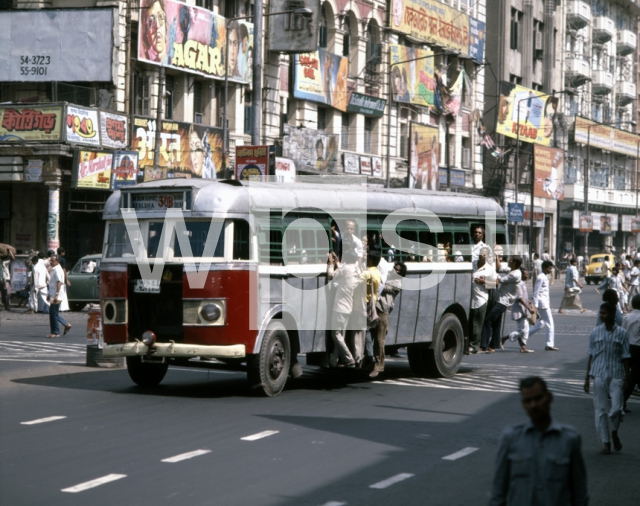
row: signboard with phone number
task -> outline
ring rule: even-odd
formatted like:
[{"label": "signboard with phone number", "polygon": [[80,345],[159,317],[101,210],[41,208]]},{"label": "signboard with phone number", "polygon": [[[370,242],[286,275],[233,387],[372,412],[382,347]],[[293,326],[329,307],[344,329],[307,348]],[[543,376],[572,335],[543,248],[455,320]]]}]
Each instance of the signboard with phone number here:
[{"label": "signboard with phone number", "polygon": [[48,72],[48,69],[51,63],[51,55],[20,55],[20,76],[46,76]]}]

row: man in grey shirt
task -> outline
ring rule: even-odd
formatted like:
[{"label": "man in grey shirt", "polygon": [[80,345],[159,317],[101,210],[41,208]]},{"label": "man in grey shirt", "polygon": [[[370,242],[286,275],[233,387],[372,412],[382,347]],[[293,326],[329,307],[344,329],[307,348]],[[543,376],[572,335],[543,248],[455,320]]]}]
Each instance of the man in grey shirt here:
[{"label": "man in grey shirt", "polygon": [[581,450],[581,438],[578,432],[572,427],[552,420],[550,411],[553,395],[548,389],[545,381],[539,377],[530,377],[520,381],[521,402],[531,421],[514,425],[506,429],[502,436],[496,462],[496,468],[491,495],[490,506],[559,506],[563,505],[586,506],[588,502],[586,469]]}]

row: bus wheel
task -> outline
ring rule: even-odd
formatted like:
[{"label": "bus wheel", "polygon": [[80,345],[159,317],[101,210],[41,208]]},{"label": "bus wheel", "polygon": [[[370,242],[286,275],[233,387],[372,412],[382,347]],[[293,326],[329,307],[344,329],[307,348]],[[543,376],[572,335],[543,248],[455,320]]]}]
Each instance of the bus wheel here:
[{"label": "bus wheel", "polygon": [[252,356],[248,362],[247,373],[250,386],[261,394],[268,396],[276,396],[283,390],[287,380],[291,363],[290,341],[285,326],[275,322],[270,324],[264,336],[259,354]]},{"label": "bus wheel", "polygon": [[431,347],[425,357],[425,364],[428,370],[429,375],[435,377],[442,377],[449,378],[454,376],[458,370],[463,356],[464,340],[464,333],[463,328],[458,318],[453,314],[449,313],[444,315],[440,321],[436,329]]},{"label": "bus wheel", "polygon": [[126,359],[128,373],[133,382],[140,386],[147,387],[157,386],[163,379],[168,369],[168,363],[162,363],[142,362],[141,357],[139,356],[128,356]]}]

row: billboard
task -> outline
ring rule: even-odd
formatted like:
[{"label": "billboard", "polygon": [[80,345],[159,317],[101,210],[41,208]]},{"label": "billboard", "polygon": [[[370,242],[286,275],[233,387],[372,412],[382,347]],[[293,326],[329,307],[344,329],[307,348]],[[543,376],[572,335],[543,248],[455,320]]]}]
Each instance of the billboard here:
[{"label": "billboard", "polygon": [[111,174],[113,159],[113,153],[109,152],[101,152],[89,150],[75,150],[74,170],[72,174],[72,188],[83,189],[90,189],[111,190]]},{"label": "billboard", "polygon": [[254,181],[267,181],[267,176],[275,174],[270,174],[270,169],[271,156],[275,154],[275,150],[274,146],[236,146],[235,169],[235,179],[239,180]]},{"label": "billboard", "polygon": [[410,137],[410,153],[408,187],[429,190],[438,190],[439,178],[439,168],[438,164],[439,156],[439,131],[438,127],[424,125],[419,123],[411,122]]},{"label": "billboard", "polygon": [[348,58],[331,53],[322,47],[311,53],[295,54],[294,81],[294,97],[328,105],[346,113],[348,103],[347,94]]},{"label": "billboard", "polygon": [[222,150],[223,142],[222,129],[187,123],[168,121],[162,121],[160,137],[159,167],[153,167],[156,127],[156,121],[148,118],[134,117],[133,149],[138,150],[139,167],[144,173],[144,181],[149,181],[170,178],[196,178],[215,179],[224,177],[225,162]]},{"label": "billboard", "polygon": [[227,36],[229,36],[229,53],[226,64],[229,79],[243,83],[250,83],[252,79],[253,24],[236,20],[228,22],[221,16],[214,14],[208,9],[192,6],[173,0],[165,0],[161,2],[154,0],[140,1],[138,45],[138,60],[218,79],[225,79],[225,55]]},{"label": "billboard", "polygon": [[125,149],[127,145],[128,119],[126,115],[116,114],[110,112],[100,111],[100,138],[103,146],[118,149]]},{"label": "billboard", "polygon": [[42,106],[0,106],[0,142],[8,143],[13,142],[34,141],[38,142],[49,141],[58,142],[62,140],[63,131],[62,127],[64,110],[63,105],[50,105]]},{"label": "billboard", "polygon": [[472,17],[469,17],[469,48],[468,53],[471,58],[477,62],[482,63],[484,62],[484,49],[486,37],[486,24],[483,22]]},{"label": "billboard", "polygon": [[296,167],[294,161],[286,158],[277,157],[275,164],[275,174],[276,182],[282,183],[291,182],[295,182],[296,176]]},{"label": "billboard", "polygon": [[445,48],[458,50],[460,53],[467,54],[469,50],[469,18],[466,14],[445,5],[435,0],[392,0],[392,12],[390,18],[390,24],[392,29],[403,33],[413,38],[440,46]]},{"label": "billboard", "polygon": [[382,160],[382,158],[377,156],[373,156],[375,157],[372,157],[372,163],[373,177],[375,177],[379,178],[383,177]]},{"label": "billboard", "polygon": [[67,105],[66,112],[65,138],[68,143],[86,144],[93,146],[100,146],[99,124],[98,111],[95,109],[91,109],[76,107],[71,105]]},{"label": "billboard", "polygon": [[305,128],[299,128],[286,124],[284,126],[283,151],[283,157],[290,159],[294,161],[298,172],[305,170],[317,173],[331,173],[335,172],[338,152],[338,136]]},{"label": "billboard", "polygon": [[115,190],[136,184],[138,173],[138,151],[116,151],[113,155],[113,159],[111,179],[111,189]]},{"label": "billboard", "polygon": [[536,91],[505,81],[500,81],[500,89],[498,119],[496,133],[513,138],[518,138],[524,142],[535,143],[545,146],[549,146],[554,130],[553,120],[558,106],[558,97],[547,96],[542,92]]},{"label": "billboard", "polygon": [[579,143],[588,144],[591,146],[636,158],[638,154],[638,149],[640,142],[640,135],[608,126],[580,117],[576,117],[574,132],[574,140]]},{"label": "billboard", "polygon": [[113,82],[112,61],[112,54],[114,50],[114,10],[110,8],[104,9],[24,9],[0,12],[0,45],[3,49],[3,56],[0,60],[0,81],[15,82],[78,82]]},{"label": "billboard", "polygon": [[270,14],[292,11],[303,8],[311,12],[305,13],[288,12],[284,14],[279,14],[271,16],[268,21],[269,35],[269,51],[289,53],[299,53],[315,51],[318,45],[318,29],[320,17],[320,0],[270,0],[269,4]]},{"label": "billboard", "polygon": [[538,145],[534,145],[534,169],[535,173],[534,182],[534,196],[544,198],[558,200],[564,200],[564,151],[560,149],[546,147]]},{"label": "billboard", "polygon": [[393,100],[397,102],[409,103],[425,106],[434,105],[434,93],[436,84],[434,74],[434,66],[433,51],[413,48],[395,44],[390,44],[390,62]]}]

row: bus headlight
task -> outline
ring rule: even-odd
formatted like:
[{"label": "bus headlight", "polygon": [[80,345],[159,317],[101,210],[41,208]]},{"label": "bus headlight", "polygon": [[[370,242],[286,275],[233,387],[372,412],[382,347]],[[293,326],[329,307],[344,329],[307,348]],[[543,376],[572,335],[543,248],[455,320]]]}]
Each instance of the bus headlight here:
[{"label": "bus headlight", "polygon": [[218,305],[211,303],[212,304],[207,304],[201,308],[200,313],[203,318],[208,321],[212,322],[216,321],[221,317],[222,313],[220,308]]},{"label": "bus headlight", "polygon": [[226,325],[226,299],[220,298],[221,299],[189,300],[183,300],[183,325],[221,326]]}]

